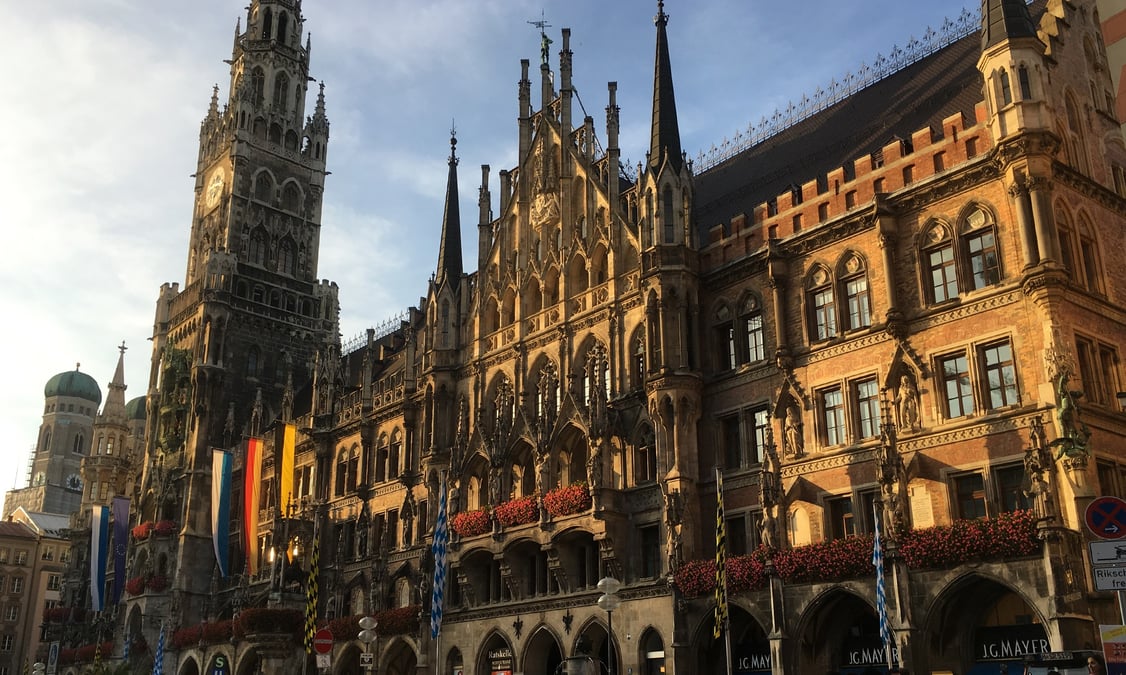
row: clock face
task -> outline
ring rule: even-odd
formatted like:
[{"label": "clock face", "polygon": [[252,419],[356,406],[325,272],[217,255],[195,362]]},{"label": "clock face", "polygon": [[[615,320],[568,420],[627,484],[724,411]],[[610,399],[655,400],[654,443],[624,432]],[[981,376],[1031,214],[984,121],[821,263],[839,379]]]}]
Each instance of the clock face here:
[{"label": "clock face", "polygon": [[70,474],[66,480],[66,487],[75,490],[81,489],[82,483],[80,476],[77,474]]},{"label": "clock face", "polygon": [[212,208],[218,204],[222,196],[225,184],[224,176],[222,171],[218,170],[213,175],[206,187],[205,192],[205,203],[208,208]]}]

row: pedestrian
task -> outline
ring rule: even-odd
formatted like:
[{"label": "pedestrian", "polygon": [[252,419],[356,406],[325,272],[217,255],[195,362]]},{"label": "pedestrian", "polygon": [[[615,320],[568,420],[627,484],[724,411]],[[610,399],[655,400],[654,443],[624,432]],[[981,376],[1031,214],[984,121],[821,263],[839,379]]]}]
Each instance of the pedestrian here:
[{"label": "pedestrian", "polygon": [[1092,653],[1087,660],[1087,672],[1091,675],[1106,675],[1106,670],[1101,656]]}]

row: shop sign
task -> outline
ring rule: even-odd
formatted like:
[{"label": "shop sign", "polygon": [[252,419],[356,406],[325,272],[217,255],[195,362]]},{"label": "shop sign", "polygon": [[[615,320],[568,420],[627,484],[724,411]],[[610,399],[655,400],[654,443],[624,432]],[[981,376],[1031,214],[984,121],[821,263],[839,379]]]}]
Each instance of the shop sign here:
[{"label": "shop sign", "polygon": [[1025,656],[1050,652],[1050,645],[1043,627],[1036,624],[981,627],[974,632],[974,653],[976,661],[1002,661],[1023,660]]},{"label": "shop sign", "polygon": [[760,673],[768,673],[772,672],[771,656],[769,647],[761,644],[753,645],[739,645],[735,647],[733,658],[733,670],[735,675],[756,675]]},{"label": "shop sign", "polygon": [[512,650],[507,647],[498,649],[490,650],[488,656],[490,663],[490,671],[491,675],[512,675],[513,663]]}]

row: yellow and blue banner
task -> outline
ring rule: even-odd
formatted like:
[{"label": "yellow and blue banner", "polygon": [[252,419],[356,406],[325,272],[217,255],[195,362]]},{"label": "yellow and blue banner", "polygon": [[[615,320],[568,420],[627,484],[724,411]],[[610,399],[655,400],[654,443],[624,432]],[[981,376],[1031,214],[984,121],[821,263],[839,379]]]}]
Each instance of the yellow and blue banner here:
[{"label": "yellow and blue banner", "polygon": [[229,576],[228,554],[230,527],[230,506],[232,465],[230,453],[220,449],[213,449],[211,511],[213,547],[221,576],[225,578]]}]

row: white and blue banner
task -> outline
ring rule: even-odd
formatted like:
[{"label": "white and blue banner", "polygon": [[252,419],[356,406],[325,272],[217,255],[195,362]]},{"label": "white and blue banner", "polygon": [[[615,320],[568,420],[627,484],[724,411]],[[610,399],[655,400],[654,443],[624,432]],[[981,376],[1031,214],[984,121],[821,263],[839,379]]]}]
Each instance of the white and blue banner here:
[{"label": "white and blue banner", "polygon": [[219,449],[213,449],[211,514],[213,545],[215,556],[222,577],[227,577],[229,572],[228,555],[229,541],[232,468],[232,459],[230,453]]},{"label": "white and blue banner", "polygon": [[90,571],[91,577],[90,589],[91,597],[91,607],[96,613],[104,610],[105,601],[106,569],[109,540],[109,508],[105,506],[93,506],[91,516]]}]

